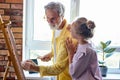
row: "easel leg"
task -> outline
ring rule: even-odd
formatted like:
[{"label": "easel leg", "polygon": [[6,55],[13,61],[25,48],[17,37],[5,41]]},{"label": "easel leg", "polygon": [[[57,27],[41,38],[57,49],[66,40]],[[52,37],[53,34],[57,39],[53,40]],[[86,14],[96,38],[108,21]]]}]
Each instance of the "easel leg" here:
[{"label": "easel leg", "polygon": [[[3,77],[3,80],[6,80],[7,79],[7,75],[9,70],[9,66],[10,66],[10,59],[8,58],[9,61],[8,60],[7,66]],[[8,56],[9,57],[9,56]]]},{"label": "easel leg", "polygon": [[17,76],[17,79],[20,80],[25,80],[25,76],[20,62],[18,58],[19,57],[18,52],[16,46],[15,39],[13,34],[11,30],[9,24],[10,26],[11,22],[7,23],[4,23],[0,15],[0,29],[2,30],[5,41],[6,42],[9,53],[8,56],[9,59],[7,60],[9,60],[7,64],[7,69],[6,67],[5,73],[3,77],[3,80],[6,80],[7,79],[7,75],[9,71],[9,67],[12,62],[14,69]]}]

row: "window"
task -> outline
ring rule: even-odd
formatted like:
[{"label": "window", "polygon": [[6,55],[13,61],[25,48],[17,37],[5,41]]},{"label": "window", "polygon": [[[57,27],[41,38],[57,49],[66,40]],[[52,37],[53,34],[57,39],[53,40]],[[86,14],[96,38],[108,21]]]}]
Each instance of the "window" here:
[{"label": "window", "polygon": [[[96,26],[95,33],[95,34],[92,40],[97,47],[100,41],[102,41],[112,40],[112,45],[110,46],[113,46],[117,48],[118,52],[117,52],[107,60],[107,64],[111,71],[112,70],[117,69],[116,73],[117,72],[119,72],[120,66],[120,50],[119,52],[120,44],[120,38],[119,36],[120,34],[118,29],[120,25],[119,23],[120,15],[119,7],[120,7],[118,0],[99,0],[101,1],[91,0],[53,0],[55,1],[59,1],[63,3],[65,5],[66,9],[65,17],[70,23],[76,16],[80,16],[85,17],[91,20],[95,21]],[[43,5],[52,0],[24,0],[24,19],[23,38],[23,58],[24,60],[32,58],[36,58],[39,56],[41,56],[50,51],[51,39],[51,31],[47,23],[44,19],[44,10]]]},{"label": "window", "polygon": [[[96,26],[95,30],[95,34],[92,40],[97,47],[100,42],[100,41],[104,41],[111,40],[112,42],[111,46],[114,47],[119,48],[116,50],[119,50],[120,46],[120,34],[119,29],[120,23],[119,25],[120,13],[119,8],[120,6],[118,1],[120,0],[98,0],[100,1],[94,0],[80,0],[79,16],[83,16],[94,21],[95,21]],[[108,67],[111,70],[116,68],[117,70],[117,72],[120,68],[120,52],[114,52],[114,53],[111,57],[106,60],[106,63]]]},{"label": "window", "polygon": [[[29,59],[33,59],[39,57],[37,56],[42,56],[49,52],[51,47],[50,44],[51,46],[51,34],[52,36],[51,30],[47,22],[44,18],[45,15],[44,10],[44,5],[51,1],[57,1],[62,2],[65,6],[66,10],[67,9],[65,13],[65,17],[68,21],[69,23],[70,17],[70,0],[24,0],[24,16],[25,14],[24,19],[24,30],[23,37],[24,35],[23,45],[24,43],[23,48],[23,58],[24,60]],[[44,65],[49,63],[41,62],[39,59],[38,61],[38,65],[39,63],[41,64],[43,63]],[[67,4],[67,5],[64,4],[68,3]],[[50,64],[52,63],[50,62],[49,62]]]}]

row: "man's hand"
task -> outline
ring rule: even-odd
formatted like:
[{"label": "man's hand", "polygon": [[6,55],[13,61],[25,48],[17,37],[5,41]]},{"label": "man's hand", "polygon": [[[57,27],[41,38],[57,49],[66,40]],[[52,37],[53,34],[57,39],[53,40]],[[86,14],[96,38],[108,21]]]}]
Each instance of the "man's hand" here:
[{"label": "man's hand", "polygon": [[39,72],[39,66],[35,64],[32,60],[27,60],[23,62],[22,61],[21,65],[24,70],[31,71]]},{"label": "man's hand", "polygon": [[40,56],[37,58],[42,60],[40,61],[45,61],[46,62],[51,60],[52,55],[50,53],[48,54],[47,54],[43,56]]}]

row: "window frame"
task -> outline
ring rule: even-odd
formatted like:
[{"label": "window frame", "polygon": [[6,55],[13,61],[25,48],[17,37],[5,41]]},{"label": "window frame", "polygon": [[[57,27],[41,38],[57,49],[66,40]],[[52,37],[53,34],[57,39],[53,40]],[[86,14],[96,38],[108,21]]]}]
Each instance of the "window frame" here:
[{"label": "window frame", "polygon": [[[108,68],[108,73],[111,74],[116,74],[120,73],[120,60],[119,62],[119,68]],[[114,45],[110,47],[115,47],[116,49],[116,51],[114,51],[120,53],[120,46],[116,45]],[[99,45],[96,45],[97,48]],[[80,15],[80,10],[79,13]],[[81,7],[80,5],[79,7]],[[90,4],[90,3],[89,2],[89,4]],[[86,3],[86,5],[87,5],[87,4]],[[91,3],[91,5],[92,5],[92,4]]]},{"label": "window frame", "polygon": [[[41,47],[37,45],[40,44],[42,43],[38,40],[33,40],[33,34],[32,34],[34,30],[33,29],[34,24],[33,21],[34,23],[33,19],[34,21],[34,16],[31,15],[34,15],[34,11],[33,13],[34,7],[34,0],[24,0],[24,4],[22,5],[24,5],[23,12],[24,16],[23,14],[23,38],[24,36],[23,41],[23,60],[29,59],[30,58],[30,54],[26,54],[31,52],[29,52],[31,48],[32,49],[40,49]],[[70,14],[71,12],[70,17],[70,22],[72,22],[72,21],[75,17],[79,16],[79,12],[78,5],[80,8],[80,0],[71,0],[71,7]],[[120,69],[115,69],[117,68],[113,69],[109,69],[108,72],[109,73],[120,73]],[[120,47],[117,47],[117,49],[120,53]],[[72,13],[75,12],[75,14]],[[48,45],[50,45],[49,42]],[[77,5],[75,6],[72,5]],[[28,27],[29,25],[29,29]],[[29,33],[29,37],[28,35]],[[32,24],[29,24],[30,23]],[[44,45],[44,42],[43,43]]]},{"label": "window frame", "polygon": [[[29,59],[30,57],[29,58],[30,54],[24,54],[26,53],[30,53],[30,51],[31,49],[36,50],[40,50],[42,46],[42,49],[44,47],[44,49],[48,49],[48,48],[49,47],[50,48],[49,44],[50,46],[50,42],[47,42],[47,44],[45,45],[43,44],[46,43],[46,41],[43,41],[43,42],[39,40],[33,40],[33,36],[34,30],[33,25],[34,27],[34,20],[33,22],[34,18],[34,15],[33,17],[34,13],[34,0],[24,0],[24,6],[26,6],[22,9],[24,9],[23,13],[24,11],[23,22],[23,38],[24,36],[23,41],[23,60]],[[37,45],[39,44],[43,45],[41,46]],[[48,45],[46,46],[49,46],[46,48],[45,46]],[[76,10],[76,12],[80,12],[78,11]],[[73,15],[76,16],[76,15],[77,14]],[[78,1],[80,0],[76,0]],[[71,8],[73,8],[72,6]],[[71,13],[70,15],[72,15]],[[71,19],[70,21],[72,21]],[[29,29],[28,27],[29,25]]]}]

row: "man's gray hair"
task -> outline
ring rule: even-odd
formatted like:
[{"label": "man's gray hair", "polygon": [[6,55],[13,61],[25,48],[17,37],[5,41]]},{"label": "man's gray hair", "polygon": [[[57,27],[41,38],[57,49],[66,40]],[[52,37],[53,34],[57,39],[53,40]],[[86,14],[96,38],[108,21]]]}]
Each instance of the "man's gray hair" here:
[{"label": "man's gray hair", "polygon": [[60,15],[58,16],[64,16],[65,10],[65,8],[63,4],[59,2],[49,2],[48,4],[44,6],[46,12],[47,9],[51,9],[55,11],[58,11],[56,12]]}]

